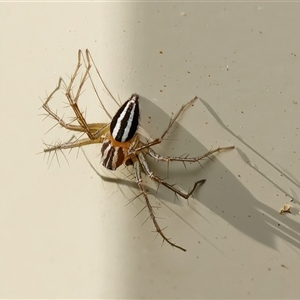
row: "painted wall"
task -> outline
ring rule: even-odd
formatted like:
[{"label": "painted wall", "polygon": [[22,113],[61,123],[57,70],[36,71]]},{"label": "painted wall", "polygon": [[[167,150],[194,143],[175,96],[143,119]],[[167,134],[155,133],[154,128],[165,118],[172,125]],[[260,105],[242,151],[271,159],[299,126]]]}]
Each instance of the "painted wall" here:
[{"label": "painted wall", "polygon": [[[74,3],[2,3],[0,11],[1,50],[0,97],[1,171],[0,226],[0,297],[5,298],[298,298],[300,291],[298,280],[300,274],[299,171],[299,114],[300,110],[299,87],[300,76],[299,3],[228,3],[224,2],[196,3],[156,2]],[[170,115],[196,95],[201,98],[181,116],[177,127],[155,150],[166,155],[198,155],[218,146],[236,145],[235,150],[220,153],[198,165],[174,163],[168,168],[166,164],[150,162],[151,169],[171,183],[176,183],[187,192],[197,179],[207,178],[206,183],[188,200],[178,199],[169,191],[145,178],[145,183],[161,227],[167,227],[164,233],[179,245],[187,249],[185,253],[169,246],[156,235],[142,198],[133,200],[138,192],[131,169],[122,168],[113,173],[102,168],[100,162],[100,144],[86,147],[87,156],[99,174],[92,169],[81,151],[64,152],[50,157],[39,154],[47,144],[68,140],[73,134],[57,126],[48,132],[56,123],[49,118],[43,119],[42,100],[54,90],[61,75],[66,81],[75,69],[78,49],[90,49],[96,65],[111,92],[123,103],[134,91],[141,95],[141,124],[153,138],[159,135],[168,124]],[[88,81],[79,103],[89,122],[110,122],[101,108],[91,85]],[[63,92],[58,92],[50,106],[68,121],[70,116]],[[117,107],[105,91],[93,68],[92,75],[105,106],[113,114]],[[284,204],[291,204],[291,214],[280,215],[279,211]]]}]

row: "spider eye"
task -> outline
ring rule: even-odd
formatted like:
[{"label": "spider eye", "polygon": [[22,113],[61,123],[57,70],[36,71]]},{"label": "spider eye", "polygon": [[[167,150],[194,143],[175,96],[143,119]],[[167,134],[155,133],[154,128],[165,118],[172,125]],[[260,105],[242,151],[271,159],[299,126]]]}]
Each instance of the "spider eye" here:
[{"label": "spider eye", "polygon": [[113,118],[110,127],[110,132],[114,140],[120,142],[126,142],[130,140],[134,136],[136,132],[138,127],[139,117],[139,96],[136,94],[132,94],[130,98],[121,106]]}]

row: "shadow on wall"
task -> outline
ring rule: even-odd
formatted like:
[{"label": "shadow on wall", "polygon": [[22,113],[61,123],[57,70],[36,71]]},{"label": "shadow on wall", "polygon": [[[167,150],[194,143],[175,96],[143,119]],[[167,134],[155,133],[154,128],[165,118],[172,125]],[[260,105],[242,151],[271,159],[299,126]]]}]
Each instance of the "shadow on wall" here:
[{"label": "shadow on wall", "polygon": [[[197,163],[191,164],[185,164],[185,169],[180,162],[170,163],[169,168],[162,162],[157,163],[150,158],[148,160],[152,171],[157,175],[165,179],[169,183],[175,183],[180,188],[187,191],[191,188],[196,180],[206,178],[207,180],[204,186],[195,191],[194,198],[209,209],[241,232],[255,240],[271,248],[276,249],[276,244],[275,237],[279,237],[288,243],[300,249],[300,224],[290,219],[279,214],[278,211],[257,200],[239,181],[236,176],[232,174],[216,159],[208,159],[201,161],[202,169]],[[191,157],[203,154],[209,151],[203,145],[177,122],[163,143],[155,147],[155,151],[163,155],[178,156],[188,153]],[[146,131],[153,138],[159,137],[168,124],[170,116],[149,100],[140,96],[141,116],[141,124]],[[150,200],[156,196],[168,207],[168,202],[174,202],[174,193],[162,186],[157,190],[151,183],[152,187],[147,186],[150,195]],[[137,185],[134,179],[131,181],[118,178],[109,178],[99,174],[102,180],[114,182],[120,185],[125,185],[133,189],[137,190]],[[184,218],[177,213],[178,217],[182,219],[186,224],[201,236],[200,225],[198,229],[185,218]],[[199,216],[199,218],[203,218],[201,212],[196,209],[191,207]],[[207,103],[201,100],[206,107],[210,107]],[[188,111],[183,114],[188,118]],[[222,121],[217,119],[220,124],[223,125]],[[180,206],[180,201],[175,202]],[[221,155],[217,153],[216,156]]]}]

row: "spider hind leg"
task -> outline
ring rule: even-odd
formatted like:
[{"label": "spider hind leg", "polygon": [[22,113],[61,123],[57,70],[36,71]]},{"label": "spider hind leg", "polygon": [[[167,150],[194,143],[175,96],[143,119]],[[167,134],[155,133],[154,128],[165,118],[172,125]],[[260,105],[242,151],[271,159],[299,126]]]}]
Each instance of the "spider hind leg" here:
[{"label": "spider hind leg", "polygon": [[195,182],[193,188],[187,193],[185,193],[176,188],[175,187],[173,184],[170,184],[168,183],[164,180],[153,173],[150,169],[143,153],[141,151],[138,155],[138,157],[139,161],[148,177],[157,182],[163,185],[174,192],[175,194],[179,195],[184,198],[187,199],[191,196],[198,186],[200,186],[205,183],[206,179],[202,179]]},{"label": "spider hind leg", "polygon": [[186,157],[180,156],[182,157],[165,156],[161,155],[156,152],[151,148],[148,148],[146,153],[157,161],[171,162],[173,161],[186,162],[191,163],[198,162],[203,159],[206,158],[215,153],[221,151],[233,149],[236,148],[233,146],[230,146],[226,147],[219,147],[215,149],[209,151],[202,155],[196,157],[192,157],[184,156]]},{"label": "spider hind leg", "polygon": [[146,202],[146,206],[148,209],[150,216],[151,219],[155,227],[157,233],[162,237],[163,241],[165,241],[172,246],[177,248],[185,252],[187,250],[179,246],[172,242],[171,242],[170,238],[166,237],[163,231],[160,227],[156,219],[153,208],[150,202],[146,191],[143,184],[142,175],[142,166],[139,160],[137,159],[134,163],[134,168],[136,180],[140,190]]},{"label": "spider hind leg", "polygon": [[163,185],[174,192],[175,194],[187,199],[191,196],[197,187],[202,185],[207,180],[203,179],[196,182],[191,190],[187,193],[182,192],[173,185],[168,183],[154,174],[150,169],[147,163],[143,152],[140,152],[136,157],[134,164],[134,169],[137,183],[140,189],[141,193],[144,197],[150,216],[158,234],[168,243],[172,246],[177,248],[183,251],[187,250],[183,248],[170,241],[170,239],[166,237],[159,225],[156,219],[154,212],[143,184],[142,178],[141,174],[143,170],[149,178]]}]

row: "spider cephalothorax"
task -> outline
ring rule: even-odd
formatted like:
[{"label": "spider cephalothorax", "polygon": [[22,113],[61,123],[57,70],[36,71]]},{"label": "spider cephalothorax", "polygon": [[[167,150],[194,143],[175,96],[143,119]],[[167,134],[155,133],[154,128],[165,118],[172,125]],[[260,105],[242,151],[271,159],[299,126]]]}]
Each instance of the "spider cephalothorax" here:
[{"label": "spider cephalothorax", "polygon": [[[173,162],[171,161],[188,162],[197,162],[220,150],[233,149],[233,146],[214,149],[198,157],[182,157],[163,156],[155,152],[152,147],[161,143],[183,110],[193,104],[199,97],[195,97],[190,101],[182,106],[178,113],[171,117],[169,124],[160,137],[151,141],[143,142],[137,131],[139,124],[139,96],[134,94],[122,105],[111,119],[111,123],[87,123],[77,104],[85,82],[88,78],[94,87],[90,72],[93,60],[88,50],[86,50],[85,60],[81,50],[78,51],[78,63],[69,83],[66,87],[65,95],[75,115],[75,120],[79,124],[66,123],[55,113],[50,108],[48,104],[56,92],[62,88],[61,86],[64,81],[60,77],[58,85],[54,91],[48,96],[43,105],[43,107],[49,116],[56,120],[62,127],[72,131],[82,132],[88,136],[85,138],[73,139],[68,142],[54,145],[48,145],[44,152],[49,152],[80,147],[91,144],[102,143],[101,151],[102,165],[110,170],[115,170],[123,164],[128,165],[132,163],[137,184],[144,199],[157,233],[168,243],[173,246],[186,252],[186,250],[172,242],[167,238],[157,222],[154,212],[147,193],[144,187],[142,177],[142,171],[151,179],[173,191],[176,194],[186,199],[190,197],[196,188],[204,183],[205,179],[197,180],[192,189],[187,193],[182,192],[172,184],[170,184],[152,172],[147,162],[146,155],[158,161]],[[78,74],[83,60],[85,65],[85,70],[76,93],[70,93],[74,87],[74,81]],[[105,85],[99,72],[95,66],[98,75],[105,89],[115,102],[117,102]],[[101,105],[107,114],[110,116],[106,109],[99,98]]]}]

